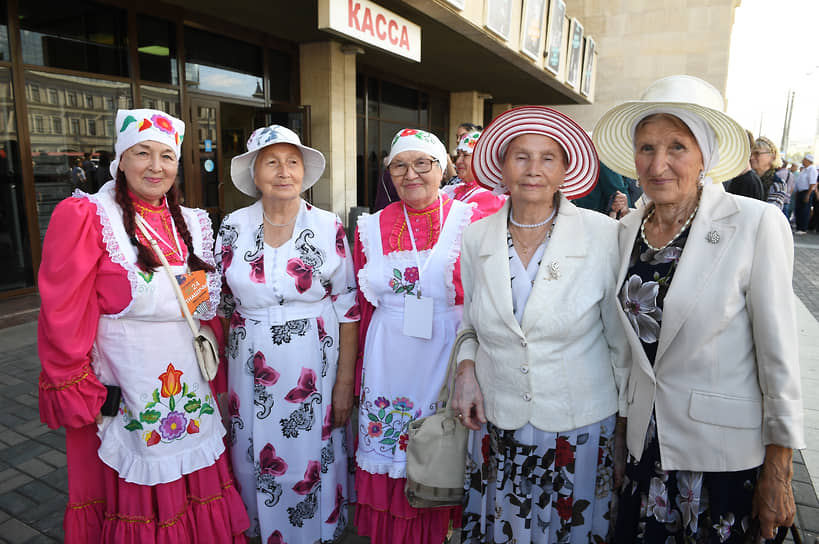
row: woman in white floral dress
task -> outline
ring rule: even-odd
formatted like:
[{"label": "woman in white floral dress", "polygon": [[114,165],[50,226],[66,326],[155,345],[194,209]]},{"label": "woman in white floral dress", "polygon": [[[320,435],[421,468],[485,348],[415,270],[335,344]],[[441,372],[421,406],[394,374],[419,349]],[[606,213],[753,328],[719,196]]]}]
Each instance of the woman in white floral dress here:
[{"label": "woman in white floral dress", "polygon": [[352,403],[359,314],[351,257],[343,228],[338,218],[303,201],[298,195],[318,180],[325,166],[320,152],[302,145],[294,132],[275,125],[254,131],[248,142],[248,152],[232,159],[231,173],[234,184],[244,193],[262,198],[254,204],[225,216],[217,240],[217,261],[223,277],[222,314],[231,321],[228,342],[228,385],[229,441],[235,475],[251,520],[250,536],[261,536],[263,542],[311,543],[337,541],[347,524],[347,504],[352,501],[348,459],[352,454],[347,425]]}]

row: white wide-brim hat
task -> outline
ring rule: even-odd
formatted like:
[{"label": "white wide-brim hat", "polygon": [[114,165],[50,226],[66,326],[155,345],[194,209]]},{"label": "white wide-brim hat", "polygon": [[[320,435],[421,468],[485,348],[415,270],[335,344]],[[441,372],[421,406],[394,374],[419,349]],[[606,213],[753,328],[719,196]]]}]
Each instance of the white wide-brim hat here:
[{"label": "white wide-brim hat", "polygon": [[617,173],[633,179],[637,179],[634,156],[633,130],[640,120],[664,108],[681,109],[698,116],[711,127],[716,136],[719,161],[705,174],[716,183],[732,179],[745,170],[749,165],[750,149],[748,135],[743,127],[723,112],[724,102],[721,93],[713,86],[701,79],[687,75],[674,75],[657,80],[645,90],[640,100],[626,102],[615,107],[605,113],[594,128],[592,138],[602,162]]},{"label": "white wide-brim hat", "polygon": [[566,115],[545,106],[523,106],[506,111],[494,119],[482,132],[475,146],[472,158],[472,169],[478,183],[496,193],[502,194],[509,191],[503,183],[503,160],[506,149],[513,139],[524,134],[539,134],[554,139],[565,151],[569,161],[564,181],[560,188],[561,193],[568,199],[579,198],[589,193],[595,186],[599,173],[599,160],[593,144],[587,133],[576,123]]},{"label": "white wide-brim hat", "polygon": [[322,153],[317,150],[302,144],[297,134],[288,128],[275,124],[268,127],[264,127],[256,130],[252,133],[247,142],[247,152],[231,159],[231,178],[235,186],[243,193],[255,198],[261,195],[254,182],[254,175],[253,170],[256,156],[260,150],[273,144],[284,143],[294,145],[301,151],[304,167],[302,191],[307,190],[319,180],[325,168],[325,159]]}]

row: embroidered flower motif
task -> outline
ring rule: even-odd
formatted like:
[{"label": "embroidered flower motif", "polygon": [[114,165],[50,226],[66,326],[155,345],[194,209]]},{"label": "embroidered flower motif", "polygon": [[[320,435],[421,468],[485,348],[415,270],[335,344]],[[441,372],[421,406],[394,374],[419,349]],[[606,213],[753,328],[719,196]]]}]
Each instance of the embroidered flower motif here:
[{"label": "embroidered flower motif", "polygon": [[306,495],[320,482],[320,463],[316,460],[309,461],[302,480],[296,483],[292,488],[295,492],[301,495]]},{"label": "embroidered flower motif", "polygon": [[288,260],[286,267],[286,272],[296,280],[296,288],[299,293],[303,293],[312,287],[312,275],[313,269],[298,258],[292,258]]},{"label": "embroidered flower motif", "polygon": [[285,474],[288,468],[287,463],[280,457],[276,455],[275,449],[271,443],[267,443],[259,454],[260,468],[260,473],[275,476],[281,476]]},{"label": "embroidered flower motif", "polygon": [[558,436],[556,442],[555,455],[555,459],[554,463],[556,468],[567,466],[573,461],[574,455],[571,444],[565,436]]},{"label": "embroidered flower motif", "polygon": [[398,135],[402,137],[414,135],[418,133],[418,130],[414,129],[405,129]]},{"label": "embroidered flower motif", "polygon": [[399,448],[402,452],[407,450],[408,440],[408,435],[406,434],[402,434],[399,438]]},{"label": "embroidered flower motif", "polygon": [[646,515],[649,517],[654,516],[658,522],[663,523],[668,520],[668,506],[667,489],[665,484],[659,477],[653,477],[650,484],[649,495],[646,507]]},{"label": "embroidered flower motif", "polygon": [[164,116],[158,114],[154,114],[151,118],[153,125],[163,132],[172,135],[174,132],[174,128],[171,120]]},{"label": "embroidered flower motif", "polygon": [[152,124],[148,119],[144,119],[140,122],[138,132],[140,132],[146,130],[152,126]]},{"label": "embroidered flower motif", "polygon": [[198,421],[192,418],[189,422],[186,430],[188,434],[195,434],[200,432],[200,425]]},{"label": "embroidered flower motif", "polygon": [[181,413],[176,411],[172,411],[164,418],[160,422],[159,432],[164,440],[173,440],[179,437],[186,432],[187,418]]},{"label": "embroidered flower motif", "polygon": [[414,283],[418,281],[419,277],[419,271],[417,266],[412,266],[414,267],[409,267],[405,269],[403,276],[405,281],[409,283]]},{"label": "embroidered flower motif", "polygon": [[296,386],[285,395],[285,400],[294,403],[299,403],[303,402],[311,395],[317,391],[316,384],[316,372],[312,369],[303,367]]},{"label": "embroidered flower motif", "polygon": [[387,408],[390,404],[389,400],[382,396],[380,396],[374,401],[374,405],[379,409],[383,408]]},{"label": "embroidered flower motif", "polygon": [[128,115],[123,121],[123,123],[120,129],[120,132],[124,132],[128,126],[132,123],[138,122],[137,121],[137,119],[131,115]]},{"label": "embroidered flower motif", "polygon": [[165,372],[158,377],[162,384],[160,395],[166,398],[171,397],[177,394],[182,390],[180,377],[181,377],[184,371],[179,371],[174,368],[173,364],[169,363]]},{"label": "embroidered flower motif", "polygon": [[376,438],[382,435],[382,422],[377,422],[369,421],[367,432],[369,437]]},{"label": "embroidered flower motif", "polygon": [[403,412],[407,412],[411,410],[414,405],[408,398],[404,397],[398,397],[392,401],[393,407],[397,410]]},{"label": "embroidered flower motif", "polygon": [[625,312],[631,324],[641,341],[648,343],[656,342],[660,331],[659,321],[662,317],[662,310],[655,304],[659,290],[659,284],[654,281],[643,282],[639,276],[635,274],[630,277],[623,287],[621,293],[621,301]]},{"label": "embroidered flower motif", "polygon": [[153,429],[150,433],[146,432],[145,435],[146,443],[148,447],[155,445],[161,441],[160,435]]}]

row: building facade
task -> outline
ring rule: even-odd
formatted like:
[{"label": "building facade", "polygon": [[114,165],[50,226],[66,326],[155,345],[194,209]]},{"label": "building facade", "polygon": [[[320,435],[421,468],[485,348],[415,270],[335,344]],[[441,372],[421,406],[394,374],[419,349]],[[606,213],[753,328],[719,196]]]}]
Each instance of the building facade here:
[{"label": "building facade", "polygon": [[117,108],[150,107],[170,113],[186,121],[179,180],[186,204],[207,209],[216,225],[224,214],[250,202],[232,186],[229,176],[230,158],[242,152],[253,129],[275,122],[295,129],[305,142],[321,150],[327,158],[327,171],[306,196],[317,205],[334,211],[346,221],[350,208],[371,206],[392,136],[403,127],[420,127],[438,134],[451,150],[456,126],[463,121],[486,124],[493,115],[515,104],[593,104],[597,50],[575,32],[583,18],[562,0],[307,0],[303,2],[237,0],[229,4],[212,0],[167,0],[163,2],[20,0],[1,0],[0,5],[0,263],[0,298],[34,291],[44,236],[54,207],[76,189],[95,191],[106,179],[116,137],[114,123]]}]

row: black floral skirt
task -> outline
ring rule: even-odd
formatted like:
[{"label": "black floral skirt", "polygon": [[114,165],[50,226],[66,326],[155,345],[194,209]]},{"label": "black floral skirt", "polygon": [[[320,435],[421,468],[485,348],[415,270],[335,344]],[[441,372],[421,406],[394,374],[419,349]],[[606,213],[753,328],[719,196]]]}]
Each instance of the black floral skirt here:
[{"label": "black floral skirt", "polygon": [[760,468],[731,472],[662,471],[655,421],[652,414],[642,457],[639,463],[629,456],[624,482],[619,494],[618,512],[615,529],[615,542],[627,544],[634,543],[667,544],[742,543],[750,526],[753,494]]}]

